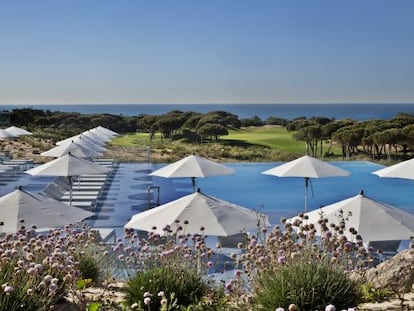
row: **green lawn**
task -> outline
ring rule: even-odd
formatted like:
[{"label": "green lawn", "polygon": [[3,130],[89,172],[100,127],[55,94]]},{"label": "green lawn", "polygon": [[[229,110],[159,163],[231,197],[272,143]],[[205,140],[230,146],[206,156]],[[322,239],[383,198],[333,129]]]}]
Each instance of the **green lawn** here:
[{"label": "green lawn", "polygon": [[[292,154],[305,154],[306,149],[304,141],[296,141],[293,137],[293,133],[288,131],[283,127],[260,127],[258,128],[254,128],[235,130],[229,130],[229,135],[219,137],[222,141],[228,140],[234,143],[242,143],[266,146],[275,150],[280,150]],[[340,148],[335,147],[330,151],[338,155],[341,154]],[[323,147],[324,152],[328,151],[328,145],[326,142]]]},{"label": "green lawn", "polygon": [[298,153],[300,154],[305,152],[305,146],[304,142],[297,141],[292,137],[292,133],[287,131],[284,127],[278,127],[268,128],[264,127],[262,128],[257,128],[237,130],[230,130],[228,136],[221,136],[220,139],[223,140],[237,141],[255,145],[260,145],[268,147],[274,149],[285,151],[289,153]]},{"label": "green lawn", "polygon": [[[227,145],[252,146],[264,146],[290,154],[305,154],[305,143],[301,141],[297,141],[292,137],[292,132],[288,132],[284,127],[259,127],[257,128],[246,128],[238,130],[229,130],[229,135],[219,137],[220,142]],[[113,144],[126,147],[145,146],[149,144],[149,133],[130,133],[128,134],[112,139]],[[155,137],[153,143],[160,143],[161,141],[159,132]],[[340,150],[335,147],[332,151],[337,154],[340,154]],[[326,151],[328,146],[325,143],[324,150]],[[164,140],[164,143],[168,144],[169,140]],[[179,141],[175,141],[176,144]]]},{"label": "green lawn", "polygon": [[[149,140],[149,134],[147,133],[129,133],[124,135],[113,138],[111,142],[112,143],[116,145],[127,147],[132,147],[138,145],[146,145]],[[158,138],[159,134],[155,136]]]}]

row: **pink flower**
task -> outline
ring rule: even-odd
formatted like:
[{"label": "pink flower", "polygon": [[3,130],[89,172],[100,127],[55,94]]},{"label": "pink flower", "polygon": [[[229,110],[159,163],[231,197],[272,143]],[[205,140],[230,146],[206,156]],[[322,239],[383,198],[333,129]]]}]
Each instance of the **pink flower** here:
[{"label": "pink flower", "polygon": [[325,307],[325,311],[336,311],[336,309],[334,305],[330,304]]},{"label": "pink flower", "polygon": [[17,262],[17,266],[21,268],[24,268],[25,264],[26,263],[22,260],[18,260]]},{"label": "pink flower", "polygon": [[144,297],[144,303],[145,305],[149,305],[151,302],[151,298],[150,297],[146,297],[145,299]]},{"label": "pink flower", "polygon": [[12,286],[8,286],[8,285],[3,288],[4,293],[9,294],[12,292],[13,292],[14,288]]},{"label": "pink flower", "polygon": [[37,272],[38,271],[34,268],[32,267],[28,269],[27,272],[29,275],[35,275]]},{"label": "pink flower", "polygon": [[297,306],[294,304],[290,304],[288,308],[289,311],[296,311],[297,310]]},{"label": "pink flower", "polygon": [[50,282],[53,278],[51,275],[47,275],[44,277],[44,281],[46,282]]},{"label": "pink flower", "polygon": [[233,289],[233,283],[231,279],[230,281],[228,281],[225,285],[225,289],[228,291],[232,291]]},{"label": "pink flower", "polygon": [[49,292],[53,293],[57,291],[58,287],[57,284],[52,283],[52,284],[49,285]]}]

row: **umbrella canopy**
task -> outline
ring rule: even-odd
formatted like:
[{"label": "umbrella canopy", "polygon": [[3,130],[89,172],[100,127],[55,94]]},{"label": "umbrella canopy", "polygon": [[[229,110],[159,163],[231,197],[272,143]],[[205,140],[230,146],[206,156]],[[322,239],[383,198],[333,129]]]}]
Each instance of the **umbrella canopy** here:
[{"label": "umbrella canopy", "polygon": [[101,143],[106,143],[112,139],[106,135],[97,133],[90,130],[86,131],[85,131],[80,134],[94,141],[103,142]]},{"label": "umbrella canopy", "polygon": [[[186,233],[201,233],[200,228],[205,227],[204,233],[208,235],[221,236],[227,236],[239,233],[245,230],[250,230],[256,228],[262,228],[266,226],[270,226],[267,216],[255,212],[251,210],[207,195],[196,191],[195,193],[185,196],[176,200],[143,212],[135,215],[132,218],[124,227],[148,231],[153,231],[161,234],[165,234],[164,227],[169,225],[173,231],[177,224],[183,226]],[[183,223],[188,220],[188,225]]]},{"label": "umbrella canopy", "polygon": [[71,142],[65,143],[57,146],[47,151],[41,153],[42,156],[59,157],[60,157],[66,154],[70,153],[75,156],[81,158],[89,158],[96,157],[101,155],[101,153],[97,151],[95,151],[72,141]]},{"label": "umbrella canopy", "polygon": [[103,174],[108,173],[111,169],[94,163],[90,161],[79,158],[69,153],[56,159],[46,163],[38,166],[24,172],[30,175],[37,176],[77,176],[87,174]]},{"label": "umbrella canopy", "polygon": [[[73,176],[78,176],[88,174],[103,174],[107,173],[112,170],[107,167],[96,164],[91,161],[85,160],[72,155],[69,153],[65,155],[54,160],[25,171],[28,174],[34,176],[62,176],[69,177],[70,183]],[[70,205],[72,200],[72,188],[70,191]]]},{"label": "umbrella canopy", "polygon": [[1,129],[0,130],[0,140],[15,138],[19,135],[17,135],[13,134],[8,131]]},{"label": "umbrella canopy", "polygon": [[[320,234],[320,226],[318,223],[322,212],[323,218],[328,218],[328,223],[339,224],[339,212],[343,213],[344,217],[348,218],[345,222],[347,228],[343,233],[349,241],[353,236],[347,229],[353,227],[366,243],[374,241],[408,240],[414,233],[414,215],[381,202],[369,198],[364,195],[363,190],[361,193],[355,196],[310,212],[306,213],[308,217],[307,223],[313,223]],[[294,221],[295,217],[288,221]]]},{"label": "umbrella canopy", "polygon": [[11,126],[5,129],[5,130],[11,134],[15,136],[21,136],[28,135],[32,135],[32,133],[24,129],[15,126]]},{"label": "umbrella canopy", "polygon": [[118,133],[107,128],[100,126],[93,128],[99,131],[107,134],[111,136],[115,136],[119,135]]},{"label": "umbrella canopy", "polygon": [[39,194],[33,194],[19,188],[10,193],[0,197],[0,215],[1,221],[5,223],[0,229],[2,232],[13,233],[17,232],[21,225],[20,221],[23,220],[26,227],[35,225],[39,228],[49,228],[58,227],[77,222],[94,215],[94,213],[75,207],[68,208],[68,205]]},{"label": "umbrella canopy", "polygon": [[149,174],[149,175],[154,176],[158,176],[168,178],[191,178],[193,182],[193,187],[195,187],[195,178],[200,177],[204,177],[226,175],[234,174],[235,170],[231,168],[218,163],[199,156],[190,155],[178,161],[163,167]]},{"label": "umbrella canopy", "polygon": [[306,155],[305,156],[262,172],[262,174],[275,176],[282,177],[301,177],[305,178],[305,212],[307,211],[308,203],[308,195],[309,179],[312,178],[335,177],[342,176],[349,176],[351,173],[328,163]]},{"label": "umbrella canopy", "polygon": [[374,174],[380,177],[397,178],[410,179],[414,180],[414,159],[410,159],[382,169],[372,172],[372,174]]},{"label": "umbrella canopy", "polygon": [[102,147],[107,143],[101,139],[96,139],[86,136],[83,134],[78,134],[57,142],[56,145],[58,145],[66,143],[71,141],[75,141],[79,139],[85,140],[88,144],[89,143]]},{"label": "umbrella canopy", "polygon": [[94,141],[87,137],[80,135],[76,135],[72,137],[58,142],[57,141],[56,145],[60,145],[69,143],[70,142],[74,142],[88,148],[98,152],[103,152],[107,149],[95,141]]},{"label": "umbrella canopy", "polygon": [[96,135],[100,136],[105,137],[110,140],[113,137],[117,135],[119,134],[117,134],[115,135],[103,130],[101,130],[97,128],[93,128],[88,131]]}]

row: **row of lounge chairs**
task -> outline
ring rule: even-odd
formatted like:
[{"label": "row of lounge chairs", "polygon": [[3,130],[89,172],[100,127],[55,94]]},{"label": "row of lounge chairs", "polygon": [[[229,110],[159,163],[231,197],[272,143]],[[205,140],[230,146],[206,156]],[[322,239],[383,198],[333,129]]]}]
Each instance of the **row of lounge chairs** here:
[{"label": "row of lounge chairs", "polygon": [[0,155],[0,164],[2,168],[7,166],[7,169],[3,170],[0,171],[0,185],[5,185],[9,183],[10,182],[14,182],[18,180],[23,174],[26,169],[33,166],[33,161],[31,160],[18,160],[10,159],[10,158],[3,155]]},{"label": "row of lounge chairs", "polygon": [[101,165],[109,166],[114,169],[107,174],[91,175],[82,175],[75,177],[68,177],[60,176],[56,178],[43,189],[42,193],[52,198],[65,203],[90,210],[94,210],[100,202],[104,199],[109,188],[113,180],[116,170],[118,166],[115,162],[105,158],[105,161],[95,160],[95,162]]}]

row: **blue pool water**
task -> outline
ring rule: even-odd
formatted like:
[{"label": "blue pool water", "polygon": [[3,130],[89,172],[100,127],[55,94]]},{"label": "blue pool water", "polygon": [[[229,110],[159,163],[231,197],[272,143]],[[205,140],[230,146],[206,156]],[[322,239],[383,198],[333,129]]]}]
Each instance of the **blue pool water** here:
[{"label": "blue pool water", "polygon": [[[303,178],[283,178],[261,174],[261,172],[281,164],[281,162],[273,162],[269,163],[230,163],[226,165],[235,169],[237,174],[197,179],[197,184],[202,192],[239,205],[264,212],[270,216],[272,223],[277,223],[281,216],[293,216],[304,209],[304,199],[305,187]],[[370,162],[361,161],[357,162],[331,162],[335,165],[351,172],[349,177],[336,177],[312,179],[313,197],[310,187],[308,197],[308,209],[312,210],[324,205],[328,205],[356,195],[364,189],[365,195],[375,200],[383,202],[410,212],[414,212],[414,181],[410,180],[390,178],[382,178],[370,173],[384,167]],[[152,184],[161,186],[161,204],[192,192],[191,179],[168,179],[154,176]],[[153,165],[153,170],[157,169],[165,164]]]}]

